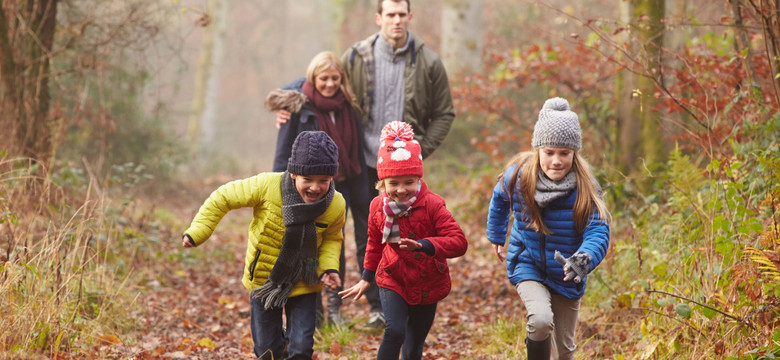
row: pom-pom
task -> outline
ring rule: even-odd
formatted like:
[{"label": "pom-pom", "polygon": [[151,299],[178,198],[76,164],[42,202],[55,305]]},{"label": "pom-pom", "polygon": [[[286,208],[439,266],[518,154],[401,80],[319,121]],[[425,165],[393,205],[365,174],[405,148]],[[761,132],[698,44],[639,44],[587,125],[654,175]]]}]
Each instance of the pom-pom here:
[{"label": "pom-pom", "polygon": [[565,98],[555,97],[555,98],[551,98],[546,101],[545,102],[542,108],[543,110],[547,109],[550,110],[563,111],[567,111],[571,109],[568,102]]},{"label": "pom-pom", "polygon": [[393,121],[384,126],[380,138],[385,140],[389,140],[392,142],[396,142],[397,140],[404,141],[410,141],[414,139],[414,133],[412,127],[407,123],[399,121]]}]

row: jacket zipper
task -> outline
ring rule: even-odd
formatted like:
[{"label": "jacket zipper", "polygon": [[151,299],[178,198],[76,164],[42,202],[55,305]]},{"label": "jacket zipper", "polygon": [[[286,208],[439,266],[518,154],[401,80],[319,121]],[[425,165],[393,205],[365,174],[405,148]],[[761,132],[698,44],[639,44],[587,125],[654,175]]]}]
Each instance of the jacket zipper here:
[{"label": "jacket zipper", "polygon": [[249,270],[250,275],[249,280],[252,281],[254,277],[254,271],[260,255],[261,253],[260,249],[257,249],[255,256],[252,262],[250,263]]},{"label": "jacket zipper", "polygon": [[[540,256],[542,268],[542,281],[545,281],[547,277],[547,273],[546,252],[546,235],[542,233],[540,239]],[[546,209],[542,209],[542,218],[543,220],[545,215]]]}]

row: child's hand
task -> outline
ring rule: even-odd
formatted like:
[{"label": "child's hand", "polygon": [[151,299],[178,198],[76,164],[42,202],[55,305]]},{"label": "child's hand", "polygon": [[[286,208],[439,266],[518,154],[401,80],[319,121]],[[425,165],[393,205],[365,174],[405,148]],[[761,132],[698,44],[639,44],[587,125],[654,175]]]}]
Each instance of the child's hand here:
[{"label": "child's hand", "polygon": [[182,245],[186,248],[190,248],[195,247],[195,245],[192,240],[188,237],[187,236],[183,236],[182,239]]},{"label": "child's hand", "polygon": [[421,245],[418,241],[406,238],[402,238],[399,242],[399,248],[402,250],[407,250],[411,251],[422,248],[422,243]]},{"label": "child's hand", "polygon": [[505,259],[504,253],[503,250],[503,246],[501,245],[492,244],[494,251],[496,254],[500,262],[503,263]]},{"label": "child's hand", "polygon": [[338,294],[342,296],[342,299],[346,299],[354,295],[353,301],[357,301],[363,295],[370,285],[369,281],[361,280],[353,286],[338,293]]},{"label": "child's hand", "polygon": [[286,124],[288,120],[289,121],[291,114],[289,111],[283,110],[281,109],[276,111],[276,125],[277,129],[280,129],[282,124]]},{"label": "child's hand", "polygon": [[341,285],[341,281],[338,275],[338,273],[332,272],[328,273],[323,274],[322,279],[321,279],[324,285],[325,285],[329,288],[334,290],[340,287]]}]

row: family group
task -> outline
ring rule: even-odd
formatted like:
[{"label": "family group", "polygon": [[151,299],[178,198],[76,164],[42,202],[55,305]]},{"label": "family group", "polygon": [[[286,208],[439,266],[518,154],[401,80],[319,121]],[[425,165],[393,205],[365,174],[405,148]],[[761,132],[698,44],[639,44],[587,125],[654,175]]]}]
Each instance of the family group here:
[{"label": "family group", "polygon": [[[253,208],[242,282],[249,291],[251,309],[250,322],[255,355],[262,359],[312,359],[315,331],[323,322],[344,323],[340,310],[342,300],[366,298],[370,308],[367,326],[385,329],[376,359],[422,359],[425,340],[434,322],[438,303],[450,293],[451,283],[447,259],[464,256],[469,244],[460,226],[441,197],[429,189],[424,179],[423,161],[445,140],[455,116],[447,75],[439,57],[408,29],[412,16],[409,0],[378,0],[375,19],[380,31],[356,43],[340,57],[328,51],[317,54],[310,63],[304,77],[268,94],[265,106],[275,112],[278,134],[273,170],[222,185],[209,196],[181,238],[183,247],[198,247],[209,238],[227,211],[247,207]],[[564,98],[547,99],[537,116],[530,150],[517,153],[499,175],[488,203],[487,236],[499,261],[506,264],[508,278],[522,300],[526,311],[526,346],[528,359],[574,359],[577,318],[588,275],[605,257],[609,244],[609,213],[602,199],[600,188],[587,163],[580,155],[582,136],[578,117]],[[349,210],[352,214],[360,281],[344,288],[344,223]],[[325,307],[320,296],[325,287]]]}]

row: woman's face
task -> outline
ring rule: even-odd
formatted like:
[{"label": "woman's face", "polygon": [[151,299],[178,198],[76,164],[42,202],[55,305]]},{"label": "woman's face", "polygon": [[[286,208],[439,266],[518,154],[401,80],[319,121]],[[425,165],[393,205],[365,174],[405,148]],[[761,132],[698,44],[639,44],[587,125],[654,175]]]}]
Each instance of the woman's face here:
[{"label": "woman's face", "polygon": [[571,170],[574,156],[574,150],[566,148],[561,148],[546,147],[539,149],[540,165],[545,175],[550,179],[554,181],[561,180]]},{"label": "woman's face", "polygon": [[340,89],[341,83],[341,76],[335,68],[331,67],[315,75],[315,88],[322,96],[327,97],[332,97]]}]

